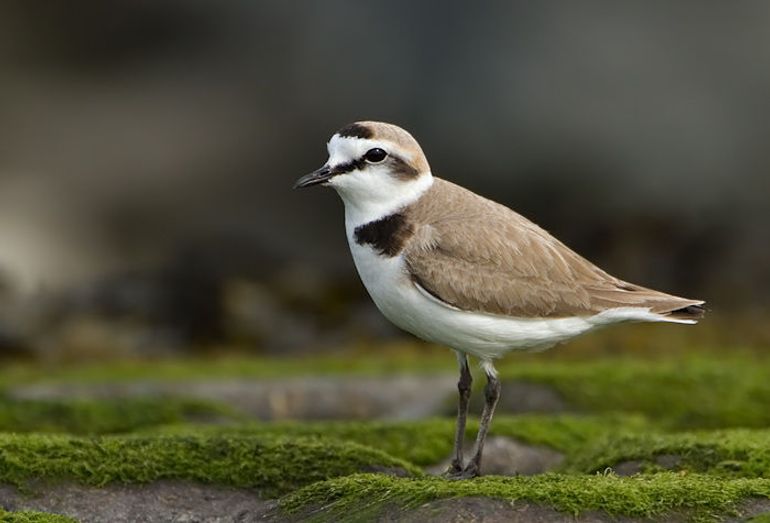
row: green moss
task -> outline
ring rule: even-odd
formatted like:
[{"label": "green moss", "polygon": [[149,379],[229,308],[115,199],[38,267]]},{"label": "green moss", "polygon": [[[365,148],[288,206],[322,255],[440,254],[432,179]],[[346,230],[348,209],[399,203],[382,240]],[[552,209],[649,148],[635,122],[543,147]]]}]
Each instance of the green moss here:
[{"label": "green moss", "polygon": [[6,435],[0,435],[0,482],[24,486],[30,479],[69,480],[98,486],[113,482],[128,483],[145,483],[161,479],[182,479],[258,489],[268,496],[279,494],[316,481],[367,470],[399,469],[414,474],[422,473],[412,465],[376,450],[350,442],[324,441],[312,438],[294,438],[259,436],[190,435],[182,436],[111,436],[84,438],[59,435]]},{"label": "green moss", "polygon": [[550,474],[526,477],[485,477],[470,481],[449,481],[438,478],[422,478],[408,479],[360,474],[316,483],[285,496],[280,502],[280,509],[288,513],[311,515],[315,509],[315,517],[338,520],[350,519],[363,520],[375,516],[391,503],[409,509],[433,500],[458,497],[478,496],[512,500],[525,500],[574,514],[590,510],[601,510],[613,515],[648,518],[659,517],[672,511],[685,512],[695,520],[704,520],[732,511],[740,501],[752,496],[770,497],[770,479],[727,479],[695,474],[689,475],[662,473],[622,478],[611,475],[599,475],[591,476]]},{"label": "green moss", "polygon": [[23,511],[13,512],[4,510],[0,507],[0,523],[77,523],[77,520],[66,516],[41,512],[31,511]]},{"label": "green moss", "polygon": [[647,433],[616,435],[598,439],[594,445],[588,447],[572,463],[573,470],[585,472],[600,471],[626,461],[637,461],[647,470],[655,470],[660,468],[656,459],[661,456],[676,456],[674,467],[679,470],[701,472],[728,477],[770,477],[770,430],[737,430],[664,434]]},{"label": "green moss", "polygon": [[748,522],[753,523],[770,523],[770,512],[762,514],[760,514],[753,517],[747,520]]},{"label": "green moss", "polygon": [[456,371],[456,362],[447,350],[422,346],[417,350],[411,349],[413,343],[407,351],[387,346],[377,347],[378,351],[374,355],[370,349],[364,355],[343,353],[319,356],[305,355],[301,358],[263,357],[232,357],[155,360],[134,360],[99,363],[59,365],[25,364],[7,365],[0,373],[0,387],[36,382],[111,383],[144,380],[178,381],[247,378],[260,379],[284,378],[288,376],[347,375],[379,376],[402,372],[433,374]]},{"label": "green moss", "polygon": [[554,388],[573,409],[586,412],[619,412],[640,413],[671,428],[762,427],[770,425],[770,360],[758,357],[751,358],[729,357],[721,358],[689,358],[658,361],[607,359],[586,363],[570,363],[554,361],[503,365],[500,369],[503,379],[544,383]]},{"label": "green moss", "polygon": [[[499,366],[502,379],[544,384],[556,390],[570,409],[583,413],[598,414],[620,412],[641,414],[671,429],[738,427],[762,427],[770,425],[770,410],[764,407],[770,403],[770,359],[755,355],[751,357],[731,354],[725,356],[681,357],[654,361],[639,359],[609,358],[587,362],[567,361],[549,357],[512,357],[502,361]],[[280,379],[289,376],[318,375],[384,375],[402,372],[427,373],[455,373],[454,362],[445,352],[427,348],[424,355],[413,352],[393,353],[386,350],[381,355],[352,357],[330,356],[297,358],[236,358],[148,362],[128,362],[72,367],[65,366],[56,368],[13,366],[0,371],[0,385],[9,387],[17,384],[44,381],[91,383],[149,380],[175,381],[225,379]],[[484,380],[476,379],[476,398]],[[447,408],[454,399],[447,397]]]},{"label": "green moss", "polygon": [[13,400],[0,398],[0,431],[17,432],[67,432],[79,434],[103,434],[125,432],[158,425],[188,421],[216,419],[241,419],[242,417],[226,406],[202,400],[169,398],[133,398],[102,400],[62,400],[58,401],[40,400]]},{"label": "green moss", "polygon": [[545,415],[497,416],[493,421],[491,434],[516,438],[528,443],[547,446],[565,453],[568,458],[582,452],[586,445],[613,435],[643,433],[654,430],[655,425],[642,416],[609,413],[601,415],[577,415],[573,414]]},{"label": "green moss", "polygon": [[[416,421],[362,421],[250,423],[225,426],[206,426],[182,425],[161,428],[161,432],[176,434],[197,434],[283,435],[295,437],[313,437],[354,442],[377,449],[420,466],[434,465],[448,457],[452,449],[455,419],[429,419]],[[500,416],[495,419],[491,434],[516,438],[528,443],[548,446],[568,454],[578,453],[587,443],[608,435],[648,429],[649,425],[641,417],[612,415],[602,416],[548,415],[526,415],[522,416]],[[478,422],[469,419],[466,436],[469,440],[475,437]]]}]

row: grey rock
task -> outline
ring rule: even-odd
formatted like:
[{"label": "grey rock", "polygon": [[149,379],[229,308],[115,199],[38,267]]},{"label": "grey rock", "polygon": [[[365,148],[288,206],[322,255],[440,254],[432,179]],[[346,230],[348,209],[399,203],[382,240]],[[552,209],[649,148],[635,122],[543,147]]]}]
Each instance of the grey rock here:
[{"label": "grey rock", "polygon": [[753,518],[760,515],[770,515],[770,499],[764,498],[751,498],[740,503],[736,509],[736,515],[724,519],[724,523],[729,523],[750,522],[752,517]]},{"label": "grey rock", "polygon": [[[432,501],[413,509],[405,509],[395,504],[388,507],[374,519],[364,519],[368,521],[376,521],[380,523],[564,523],[626,523],[648,521],[639,519],[613,516],[600,511],[587,511],[577,516],[523,500],[512,501],[483,497],[462,497]],[[326,507],[316,507],[291,517],[290,521],[302,521],[310,515],[318,521],[338,521],[337,514],[325,513]],[[280,512],[271,512],[266,519],[273,521],[280,521]],[[681,521],[675,514],[670,518],[666,517],[665,521]]]},{"label": "grey rock", "polygon": [[0,505],[7,510],[34,510],[71,516],[84,523],[156,522],[161,523],[213,523],[252,522],[260,520],[264,514],[275,507],[275,501],[262,499],[255,491],[177,481],[161,481],[146,485],[110,485],[99,488],[74,484],[61,484],[38,487],[35,494],[22,494],[14,487],[0,485]]},{"label": "grey rock", "polygon": [[515,413],[540,412],[547,413],[570,411],[568,404],[558,392],[548,385],[539,383],[524,381],[507,380],[502,383],[501,397],[498,404],[498,412]]},{"label": "grey rock", "polygon": [[76,383],[42,383],[15,387],[8,392],[15,399],[92,399],[159,396],[194,398],[221,402],[262,420],[293,419],[417,419],[440,413],[448,398],[456,393],[455,378],[449,375],[418,376],[403,375],[386,377],[298,377],[270,380],[237,380],[170,382],[150,381],[115,383],[80,384]]},{"label": "grey rock", "polygon": [[[647,462],[640,460],[630,460],[617,463],[612,469],[618,476],[629,476],[643,472],[644,467]],[[662,454],[655,457],[653,463],[658,466],[666,470],[674,470],[678,469],[681,462],[681,456],[673,454]]]},{"label": "grey rock", "polygon": [[[110,485],[99,488],[73,484],[37,485],[34,494],[21,493],[14,487],[0,485],[0,507],[9,510],[32,510],[68,515],[84,523],[158,522],[163,523],[234,523],[300,521],[311,515],[320,521],[335,521],[337,514],[326,513],[327,507],[309,507],[298,514],[288,515],[278,510],[276,501],[262,498],[254,490],[233,488],[176,481],[161,481],[146,485]],[[474,496],[432,501],[415,508],[406,509],[396,504],[387,507],[375,520],[380,522],[503,523],[625,523],[649,521],[644,519],[613,516],[600,511],[588,511],[576,516],[524,500],[513,501]],[[757,498],[744,501],[736,507],[736,514],[723,520],[732,523],[747,521],[752,517],[770,511],[770,500]],[[690,520],[685,512],[673,512],[660,519],[673,522]]]},{"label": "grey rock", "polygon": [[[487,440],[484,450],[481,471],[482,475],[530,475],[539,474],[556,468],[564,461],[564,455],[547,447],[527,444],[508,437],[496,436],[490,436]],[[452,458],[448,457],[444,462],[428,468],[428,472],[435,474],[441,474],[449,465]],[[472,444],[468,444],[464,450],[466,456],[470,456],[473,449]]]}]

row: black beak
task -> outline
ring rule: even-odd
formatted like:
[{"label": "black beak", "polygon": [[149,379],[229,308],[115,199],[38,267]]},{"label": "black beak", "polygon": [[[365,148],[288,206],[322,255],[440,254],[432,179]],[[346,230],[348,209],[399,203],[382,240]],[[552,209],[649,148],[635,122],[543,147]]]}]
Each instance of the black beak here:
[{"label": "black beak", "polygon": [[334,175],[329,166],[324,166],[319,169],[300,178],[293,187],[294,189],[307,187],[323,183],[329,180]]}]

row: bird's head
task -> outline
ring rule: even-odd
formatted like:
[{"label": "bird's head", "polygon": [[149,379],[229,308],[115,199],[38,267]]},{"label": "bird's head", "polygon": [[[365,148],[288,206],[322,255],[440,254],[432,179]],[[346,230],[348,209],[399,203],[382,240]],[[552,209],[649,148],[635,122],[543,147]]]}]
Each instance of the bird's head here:
[{"label": "bird's head", "polygon": [[346,126],[333,135],[327,145],[329,159],[323,167],[299,179],[293,187],[298,188],[320,185],[335,188],[345,203],[355,206],[384,206],[401,199],[431,181],[430,168],[423,152],[416,140],[406,131],[395,125],[370,121],[361,121]]}]

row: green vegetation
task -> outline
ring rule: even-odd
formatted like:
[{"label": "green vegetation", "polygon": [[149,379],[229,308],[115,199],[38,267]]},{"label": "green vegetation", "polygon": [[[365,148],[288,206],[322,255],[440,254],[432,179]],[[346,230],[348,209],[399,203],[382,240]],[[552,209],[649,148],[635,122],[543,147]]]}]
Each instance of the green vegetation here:
[{"label": "green vegetation", "polygon": [[[38,480],[71,481],[97,486],[109,483],[145,483],[163,479],[189,480],[251,489],[265,497],[282,496],[280,508],[297,516],[333,519],[352,513],[358,520],[398,506],[414,508],[427,501],[466,496],[526,500],[573,514],[596,509],[615,515],[656,518],[668,513],[702,521],[729,513],[751,496],[770,497],[770,456],[770,360],[759,355],[685,356],[655,360],[607,358],[587,362],[548,358],[512,358],[498,367],[503,381],[532,382],[550,387],[560,396],[569,412],[557,414],[497,415],[491,435],[511,437],[530,444],[548,446],[566,455],[558,474],[451,482],[425,476],[419,467],[433,466],[450,456],[454,421],[451,417],[411,421],[257,422],[232,408],[213,401],[167,397],[94,400],[13,400],[13,386],[47,382],[94,384],[135,380],[178,381],[183,394],[185,380],[280,379],[289,376],[456,372],[448,354],[428,348],[423,355],[408,351],[347,358],[193,360],[180,362],[114,363],[78,368],[11,367],[0,370],[0,430],[25,434],[0,434],[0,481],[24,488],[43,488]],[[60,517],[33,513],[0,513],[0,521],[70,521]],[[635,476],[619,477],[605,471],[623,464]],[[408,479],[362,472],[408,473]],[[473,418],[466,429],[469,439],[475,435],[477,423]],[[447,414],[454,406],[454,393],[447,396]],[[484,379],[477,379],[477,399]]]},{"label": "green vegetation", "polygon": [[283,379],[294,376],[345,375],[381,376],[399,372],[420,373],[456,372],[456,363],[450,352],[446,348],[425,347],[414,344],[400,344],[395,346],[379,347],[373,354],[370,348],[364,356],[352,354],[314,356],[306,355],[301,358],[233,357],[154,360],[132,360],[72,365],[60,364],[52,366],[23,364],[7,365],[0,372],[0,389],[13,385],[37,382],[88,383],[109,383],[139,381],[172,381],[235,379]]},{"label": "green vegetation", "polygon": [[[166,427],[159,430],[170,434],[282,435],[289,437],[315,437],[344,441],[351,441],[377,449],[420,466],[429,466],[440,462],[451,454],[454,419],[430,419],[415,421],[392,421],[288,422],[256,423],[218,426],[183,425]],[[586,444],[613,434],[632,433],[650,429],[648,423],[638,416],[607,415],[602,416],[548,415],[524,415],[520,416],[501,416],[496,418],[491,434],[516,438],[531,444],[548,446],[570,455],[578,453]],[[469,420],[466,434],[467,438],[474,438],[477,430],[477,420]]]},{"label": "green vegetation", "polygon": [[66,516],[33,511],[23,511],[13,512],[4,510],[0,507],[0,523],[77,523],[76,520]]},{"label": "green vegetation", "polygon": [[457,497],[478,496],[512,500],[524,500],[552,507],[575,515],[590,510],[602,510],[612,515],[649,518],[655,518],[671,512],[681,512],[695,520],[708,520],[718,515],[734,511],[738,503],[752,496],[770,497],[770,479],[727,479],[697,474],[683,475],[672,472],[623,478],[612,475],[598,475],[590,476],[549,474],[527,477],[486,477],[471,481],[449,481],[438,478],[419,478],[409,479],[367,474],[359,474],[316,483],[285,496],[279,504],[284,512],[341,521],[353,514],[356,520],[367,520],[380,513],[391,503],[408,510],[433,500]]},{"label": "green vegetation", "polygon": [[39,400],[14,400],[0,397],[0,431],[25,432],[66,432],[78,434],[105,434],[123,432],[164,424],[191,421],[233,419],[242,419],[239,415],[226,406],[201,400],[168,398],[135,398],[100,400],[61,400],[57,401]]},{"label": "green vegetation", "polygon": [[572,468],[576,471],[591,473],[629,461],[638,461],[644,470],[652,472],[662,469],[657,458],[664,456],[675,457],[672,464],[676,469],[728,477],[746,477],[753,478],[770,477],[770,430],[745,430],[735,429],[706,432],[676,433],[671,434],[653,433],[644,433],[615,435],[597,440],[596,444],[586,447],[572,462]]},{"label": "green vegetation", "polygon": [[[671,430],[677,429],[770,426],[770,363],[764,360],[737,357],[729,359],[690,358],[683,360],[645,361],[620,359],[578,363],[558,361],[536,362],[529,360],[501,366],[502,379],[545,384],[558,392],[568,407],[578,412],[599,414],[623,412],[640,414]],[[65,431],[77,433],[109,433],[202,418],[239,418],[233,410],[211,402],[159,398],[88,401],[20,402],[0,398],[0,429],[19,431]],[[342,372],[343,361],[327,358],[301,363],[295,360],[225,360],[216,364],[199,361],[162,365],[151,369],[139,364],[129,364],[54,373],[45,380],[127,380],[146,371],[145,379],[220,379],[249,376],[255,378],[309,372],[314,364],[318,373]],[[349,364],[349,373],[373,372],[381,360],[376,359]],[[17,370],[2,373],[0,381],[8,385],[20,378]],[[427,356],[424,360],[414,359],[416,369],[425,369],[434,356]],[[390,369],[400,365],[391,361]],[[484,380],[475,380],[479,387]],[[448,408],[453,398],[447,399]]]},{"label": "green vegetation", "polygon": [[[751,427],[770,426],[770,410],[764,407],[770,403],[770,358],[732,354],[725,356],[682,356],[657,360],[606,358],[593,361],[568,361],[551,358],[509,358],[498,365],[502,379],[538,383],[550,386],[561,395],[568,408],[585,413],[625,412],[642,414],[673,429],[690,428]],[[412,351],[388,351],[365,357],[309,357],[300,359],[232,358],[205,360],[109,363],[75,367],[60,366],[56,368],[13,366],[0,371],[0,388],[39,382],[115,383],[134,380],[153,381],[218,380],[227,379],[279,379],[291,376],[318,375],[381,375],[399,372],[424,373],[454,373],[456,365],[444,350],[439,351],[425,347],[423,353]],[[477,392],[483,385],[483,379],[476,379]],[[8,427],[0,419],[0,427]]]},{"label": "green vegetation", "polygon": [[604,359],[593,362],[572,363],[562,362],[511,364],[501,366],[500,373],[503,380],[518,380],[547,384],[559,392],[567,404],[578,411],[595,413],[606,412],[640,413],[670,428],[770,427],[770,359],[756,357],[750,358],[741,357],[701,358],[692,357],[654,361],[619,359]]},{"label": "green vegetation", "polygon": [[363,471],[391,470],[420,475],[420,470],[410,464],[379,451],[350,442],[326,441],[310,438],[288,438],[261,436],[175,436],[171,435],[141,436],[110,436],[87,438],[59,435],[6,435],[0,435],[0,482],[13,484],[23,488],[32,480],[43,478],[51,480],[69,480],[98,486],[110,483],[145,483],[161,479],[183,479],[257,489],[265,496],[275,496],[316,481]]}]

